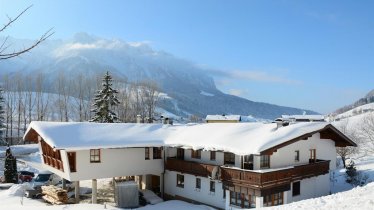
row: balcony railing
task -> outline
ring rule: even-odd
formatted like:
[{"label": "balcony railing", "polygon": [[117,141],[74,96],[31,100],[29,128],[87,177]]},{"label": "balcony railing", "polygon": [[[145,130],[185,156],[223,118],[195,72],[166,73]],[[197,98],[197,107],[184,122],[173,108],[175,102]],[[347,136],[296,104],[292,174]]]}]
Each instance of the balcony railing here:
[{"label": "balcony railing", "polygon": [[289,183],[293,180],[308,178],[325,174],[329,173],[329,161],[321,160],[317,160],[317,162],[313,163],[306,164],[283,169],[277,170],[276,169],[262,172],[258,172],[254,171],[239,169],[225,167],[221,167],[221,178],[224,182],[234,184],[232,185],[247,186],[251,186],[257,188],[262,188],[276,186]]},{"label": "balcony railing", "polygon": [[189,161],[182,160],[174,158],[169,158],[167,159],[166,168],[168,170],[177,171],[183,173],[191,174],[197,176],[208,177],[212,176],[212,172],[216,166],[215,165],[205,164]]},{"label": "balcony railing", "polygon": [[63,165],[62,161],[57,159],[43,154],[43,159],[45,164],[62,171],[64,171],[63,166]]}]

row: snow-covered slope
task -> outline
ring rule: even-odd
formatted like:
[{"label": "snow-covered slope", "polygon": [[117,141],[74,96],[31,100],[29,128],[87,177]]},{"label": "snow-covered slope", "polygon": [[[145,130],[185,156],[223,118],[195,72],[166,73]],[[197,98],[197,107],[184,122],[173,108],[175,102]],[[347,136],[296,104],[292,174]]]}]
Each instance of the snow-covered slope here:
[{"label": "snow-covered slope", "polygon": [[[47,41],[27,55],[4,61],[0,67],[0,74],[3,73],[20,71],[32,74],[37,71],[44,71],[45,77],[51,80],[57,77],[61,71],[67,72],[64,74],[72,77],[83,72],[84,75],[94,75],[101,74],[105,71],[109,71],[116,76],[130,81],[155,80],[163,91],[176,101],[164,100],[160,102],[160,107],[167,111],[177,115],[185,113],[189,113],[204,117],[208,114],[230,114],[251,115],[257,118],[274,119],[283,114],[302,114],[303,110],[287,107],[278,106],[270,104],[254,102],[243,98],[222,93],[216,87],[213,79],[205,70],[191,62],[176,57],[170,54],[160,51],[153,50],[149,44],[140,42],[136,43],[123,41],[118,39],[106,39],[100,38],[83,33],[78,33],[70,40],[49,40]],[[16,44],[12,47],[17,47],[16,45],[27,45],[32,42],[29,40],[20,40],[12,39],[9,41]],[[175,109],[175,101],[177,102],[178,106],[182,111],[178,113]]]},{"label": "snow-covered slope", "polygon": [[340,114],[335,117],[337,119],[343,119],[355,116],[357,116],[372,112],[374,112],[374,103],[367,103],[369,104],[362,105],[352,109]]}]

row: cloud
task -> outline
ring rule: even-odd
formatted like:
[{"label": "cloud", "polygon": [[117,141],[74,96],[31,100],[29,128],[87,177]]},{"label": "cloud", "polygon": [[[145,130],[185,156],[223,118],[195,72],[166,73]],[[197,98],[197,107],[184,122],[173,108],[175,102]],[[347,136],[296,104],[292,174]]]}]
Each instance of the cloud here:
[{"label": "cloud", "polygon": [[281,76],[279,76],[265,72],[261,71],[233,71],[231,74],[233,78],[245,80],[255,81],[264,82],[276,83],[287,84],[292,84],[294,85],[302,83],[300,81],[288,79]]},{"label": "cloud", "polygon": [[276,75],[275,73],[269,73],[265,71],[246,71],[240,70],[230,71],[208,70],[208,73],[214,77],[229,79],[241,80],[252,81],[262,82],[269,83],[274,83],[292,85],[298,85],[302,84],[302,81],[290,79],[280,75]]},{"label": "cloud", "polygon": [[229,89],[228,92],[230,95],[233,95],[241,97],[246,96],[244,95],[248,94],[248,91],[247,90],[239,89]]},{"label": "cloud", "polygon": [[57,57],[68,56],[75,52],[87,50],[125,50],[130,51],[134,53],[138,52],[139,53],[145,53],[152,54],[156,53],[150,46],[151,41],[129,42],[125,42],[119,39],[106,39],[96,38],[86,35],[85,37],[81,37],[77,40],[69,41],[66,42],[59,47],[54,50],[53,54]]}]

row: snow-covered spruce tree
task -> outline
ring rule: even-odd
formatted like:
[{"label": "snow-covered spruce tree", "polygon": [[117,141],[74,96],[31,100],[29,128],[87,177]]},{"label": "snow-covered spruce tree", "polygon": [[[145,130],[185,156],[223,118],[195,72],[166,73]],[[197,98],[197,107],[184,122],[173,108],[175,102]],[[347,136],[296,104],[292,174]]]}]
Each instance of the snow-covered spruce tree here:
[{"label": "snow-covered spruce tree", "polygon": [[3,94],[4,92],[1,86],[0,87],[0,145],[4,145],[5,143],[4,137],[5,121],[5,107],[4,102],[5,102]]},{"label": "snow-covered spruce tree", "polygon": [[103,78],[102,89],[97,91],[97,93],[95,96],[93,106],[94,108],[91,110],[94,114],[93,118],[89,121],[92,122],[107,123],[111,123],[118,122],[118,118],[112,109],[113,107],[118,105],[119,101],[116,97],[116,93],[117,95],[118,91],[112,88],[112,78],[109,73],[107,70],[107,72]]},{"label": "snow-covered spruce tree", "polygon": [[8,183],[18,183],[17,167],[16,163],[16,159],[12,154],[9,145],[6,151],[6,154],[4,168],[4,172],[5,182]]}]

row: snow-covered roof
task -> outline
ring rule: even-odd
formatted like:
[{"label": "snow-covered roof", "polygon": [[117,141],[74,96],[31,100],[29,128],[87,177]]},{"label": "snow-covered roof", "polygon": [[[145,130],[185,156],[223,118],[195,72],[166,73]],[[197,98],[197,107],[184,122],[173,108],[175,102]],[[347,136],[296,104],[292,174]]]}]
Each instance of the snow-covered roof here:
[{"label": "snow-covered roof", "polygon": [[287,119],[304,120],[313,120],[318,121],[316,120],[320,121],[325,119],[324,115],[282,115],[282,119]]},{"label": "snow-covered roof", "polygon": [[240,115],[207,115],[206,118],[207,122],[208,120],[212,120],[229,121],[240,121],[241,117]]},{"label": "snow-covered roof", "polygon": [[33,130],[44,139],[43,140],[56,149],[75,150],[79,150],[101,148],[145,147],[170,146],[175,146],[187,148],[209,150],[217,150],[231,152],[239,155],[254,154],[259,154],[263,151],[304,135],[310,133],[317,132],[331,125],[324,122],[306,122],[291,124],[285,127],[281,127],[277,129],[275,123],[219,123],[197,124],[175,125],[149,124],[121,123],[111,123],[65,122],[38,122],[36,121],[31,123],[24,137],[27,141],[30,137]]}]

